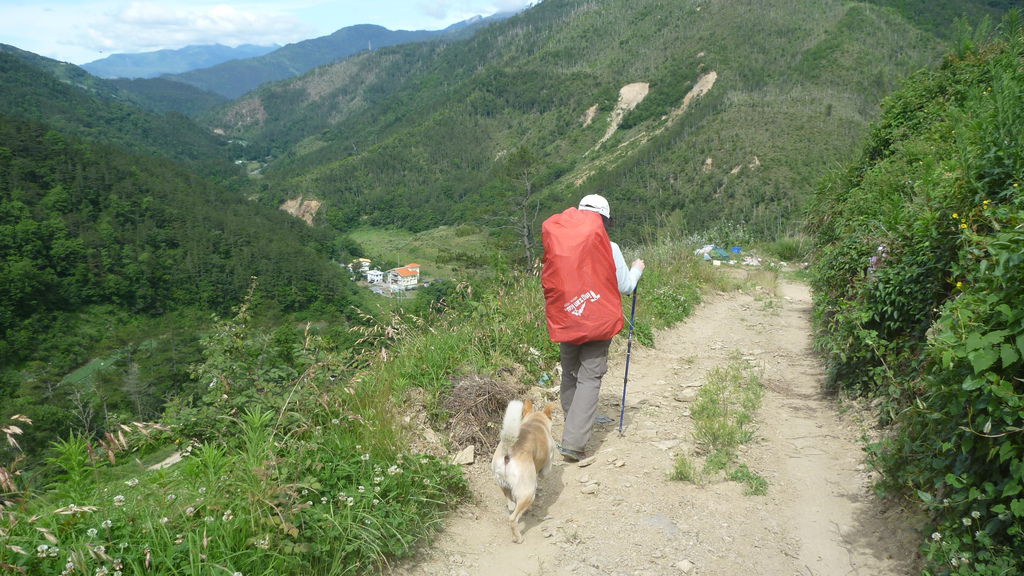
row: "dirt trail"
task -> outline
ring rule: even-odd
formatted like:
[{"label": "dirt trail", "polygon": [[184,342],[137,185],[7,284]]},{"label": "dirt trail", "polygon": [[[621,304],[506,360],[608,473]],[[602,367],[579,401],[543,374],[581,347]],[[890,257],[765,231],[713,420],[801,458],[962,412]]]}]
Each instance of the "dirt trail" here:
[{"label": "dirt trail", "polygon": [[[625,337],[614,342],[612,366],[604,381],[600,413],[617,421],[596,426],[589,450],[598,457],[594,464],[582,468],[558,459],[550,475],[542,480],[540,497],[524,518],[524,544],[511,543],[503,499],[489,472],[489,453],[467,468],[475,500],[455,511],[434,544],[411,561],[393,567],[392,573],[417,576],[606,575],[857,575],[861,576],[914,574],[917,535],[909,528],[903,512],[874,498],[859,439],[867,430],[853,409],[841,414],[820,392],[824,374],[810,342],[811,297],[805,284],[782,282],[776,298],[757,298],[742,292],[715,295],[701,305],[687,322],[657,335],[657,348],[632,347],[624,432],[620,437],[617,424],[625,358]],[[677,453],[693,454],[689,402],[710,369],[728,364],[737,353],[762,370],[766,393],[757,418],[757,439],[741,448],[740,460],[769,481],[767,496],[744,495],[742,484],[721,480],[702,486],[667,479]],[[560,438],[560,415],[556,415],[555,438]]]}]

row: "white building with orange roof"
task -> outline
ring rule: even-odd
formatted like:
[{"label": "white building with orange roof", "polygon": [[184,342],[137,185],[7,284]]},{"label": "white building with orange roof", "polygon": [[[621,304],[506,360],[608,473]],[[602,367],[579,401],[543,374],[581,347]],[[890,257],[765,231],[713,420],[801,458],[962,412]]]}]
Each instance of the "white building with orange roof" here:
[{"label": "white building with orange roof", "polygon": [[391,269],[387,273],[387,283],[395,290],[409,290],[413,289],[418,285],[419,281],[420,272],[418,264],[410,264],[403,267]]}]

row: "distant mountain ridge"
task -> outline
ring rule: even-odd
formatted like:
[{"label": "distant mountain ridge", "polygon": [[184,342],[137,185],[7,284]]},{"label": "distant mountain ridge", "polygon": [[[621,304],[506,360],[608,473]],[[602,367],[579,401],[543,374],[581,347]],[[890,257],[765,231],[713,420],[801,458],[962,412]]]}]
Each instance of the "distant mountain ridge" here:
[{"label": "distant mountain ridge", "polygon": [[143,78],[153,78],[166,74],[182,73],[197,69],[206,68],[232,60],[258,57],[278,49],[278,45],[261,46],[250,44],[245,44],[235,47],[215,44],[213,45],[193,45],[178,49],[167,49],[150,52],[130,54],[116,54],[81,65],[83,69],[96,76],[107,79],[122,78],[130,79]]},{"label": "distant mountain ridge", "polygon": [[181,73],[164,75],[166,79],[180,82],[233,99],[237,98],[264,84],[297,76],[322,65],[349,57],[360,52],[401,44],[426,41],[444,37],[455,38],[472,33],[478,28],[498,19],[508,18],[509,14],[497,14],[488,18],[477,17],[458,23],[441,30],[393,31],[378,25],[366,24],[345,27],[329,35],[293,43],[258,57],[227,61],[213,66]]}]

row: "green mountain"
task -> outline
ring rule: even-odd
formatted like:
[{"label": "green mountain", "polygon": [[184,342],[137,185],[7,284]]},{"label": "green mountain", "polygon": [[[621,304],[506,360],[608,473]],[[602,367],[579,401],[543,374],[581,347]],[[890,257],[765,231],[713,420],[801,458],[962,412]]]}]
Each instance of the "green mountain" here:
[{"label": "green mountain", "polygon": [[[527,201],[543,216],[587,193],[602,192],[613,202],[620,224],[632,233],[678,234],[703,230],[715,224],[738,225],[755,234],[782,235],[799,224],[801,209],[822,173],[853,155],[878,111],[878,101],[912,71],[935,64],[945,45],[934,33],[890,7],[842,0],[744,0],[728,2],[641,0],[547,0],[520,14],[488,27],[461,42],[410,44],[361,54],[253,92],[208,120],[212,125],[249,142],[252,158],[272,157],[266,171],[265,194],[274,200],[296,194],[325,200],[329,220],[340,226],[397,224],[415,230],[456,222],[507,222]],[[956,10],[976,2],[930,2]]]},{"label": "green mountain", "polygon": [[151,78],[166,74],[182,73],[192,70],[210,67],[231,60],[258,57],[275,50],[278,46],[259,46],[248,44],[232,47],[216,44],[214,45],[190,46],[179,49],[171,49],[135,54],[114,54],[105,58],[84,64],[81,67],[90,73],[101,78]]},{"label": "green mountain", "polygon": [[181,163],[202,174],[225,181],[239,178],[240,172],[231,160],[235,154],[228,142],[177,113],[158,114],[142,110],[127,100],[124,94],[112,82],[95,78],[77,67],[4,46],[0,50],[0,113],[27,120],[42,122],[59,131],[95,142],[113,145],[140,153],[160,155]]}]

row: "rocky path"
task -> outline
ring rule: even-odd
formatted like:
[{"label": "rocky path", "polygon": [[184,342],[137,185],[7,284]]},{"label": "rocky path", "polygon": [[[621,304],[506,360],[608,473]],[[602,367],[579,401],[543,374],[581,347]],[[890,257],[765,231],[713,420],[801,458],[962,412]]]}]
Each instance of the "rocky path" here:
[{"label": "rocky path", "polygon": [[[391,573],[417,576],[592,575],[679,575],[722,576],[745,575],[864,576],[914,574],[917,535],[910,528],[903,512],[872,496],[870,474],[863,464],[862,437],[870,420],[851,408],[840,413],[834,401],[821,395],[822,366],[811,350],[810,323],[811,299],[806,285],[781,281],[777,296],[758,298],[742,291],[712,296],[684,324],[657,334],[656,348],[632,347],[624,434],[617,432],[625,355],[625,337],[613,344],[613,363],[603,385],[601,413],[617,421],[597,426],[589,450],[597,455],[594,464],[583,468],[557,459],[551,474],[543,480],[541,496],[524,518],[524,544],[511,543],[503,499],[490,474],[488,454],[466,469],[475,498],[454,513],[434,544],[415,558],[391,569]],[[740,460],[769,482],[766,496],[744,495],[744,486],[723,479],[700,486],[668,479],[677,453],[694,454],[689,403],[710,369],[728,364],[738,354],[761,371],[766,393],[757,418],[757,438],[741,449]],[[560,438],[560,415],[556,415],[555,439]]]}]

